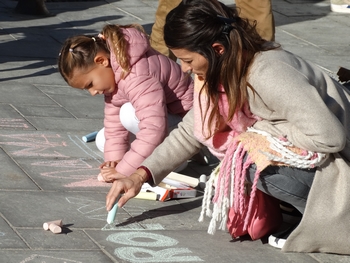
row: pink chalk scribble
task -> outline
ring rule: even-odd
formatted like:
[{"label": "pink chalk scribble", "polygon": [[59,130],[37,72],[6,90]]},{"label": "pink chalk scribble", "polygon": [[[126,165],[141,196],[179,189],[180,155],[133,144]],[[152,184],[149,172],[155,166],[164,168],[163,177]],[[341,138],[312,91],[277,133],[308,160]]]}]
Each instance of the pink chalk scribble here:
[{"label": "pink chalk scribble", "polygon": [[58,179],[81,180],[70,183],[63,185],[66,187],[97,187],[108,186],[108,184],[99,182],[96,175],[99,173],[99,168],[92,166],[82,159],[71,159],[67,160],[45,161],[34,162],[30,165],[44,167],[53,167],[61,169],[59,170],[55,169],[55,170],[48,172],[43,172],[39,174],[44,177],[48,177]]},{"label": "pink chalk scribble", "polygon": [[[30,133],[22,134],[0,134],[0,145],[4,145],[11,146],[11,154],[16,157],[39,157],[43,159],[42,161],[34,161],[29,165],[40,167],[46,167],[44,172],[37,172],[43,177],[50,178],[51,181],[62,181],[64,187],[104,187],[110,185],[103,182],[98,182],[97,177],[99,170],[98,165],[94,166],[88,163],[82,158],[73,158],[61,153],[60,150],[68,146],[65,140],[58,134]],[[77,148],[82,150],[82,155],[85,156],[86,152],[80,147]]]},{"label": "pink chalk scribble", "polygon": [[96,176],[92,177],[94,178],[90,178],[86,180],[75,182],[69,184],[63,185],[66,187],[110,187],[111,185],[111,184],[104,182],[98,181]]},{"label": "pink chalk scribble", "polygon": [[21,128],[28,129],[29,127],[28,123],[23,119],[18,119],[4,118],[0,118],[0,128]]},{"label": "pink chalk scribble", "polygon": [[[9,135],[0,134],[0,144],[5,145],[21,147],[21,149],[11,153],[16,156],[33,157],[69,157],[65,155],[58,152],[55,148],[58,147],[66,147],[67,143],[63,140],[59,134],[48,134],[35,133],[31,134],[7,134]],[[1,138],[8,140],[6,141],[2,141]],[[8,141],[12,139],[14,141]]]}]

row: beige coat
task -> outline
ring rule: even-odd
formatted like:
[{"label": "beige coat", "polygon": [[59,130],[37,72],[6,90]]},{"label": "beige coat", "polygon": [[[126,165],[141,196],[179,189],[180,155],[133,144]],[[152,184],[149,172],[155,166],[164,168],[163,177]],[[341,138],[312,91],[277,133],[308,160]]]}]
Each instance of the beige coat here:
[{"label": "beige coat", "polygon": [[[254,123],[254,128],[266,131],[276,136],[286,136],[295,146],[309,150],[328,154],[327,160],[317,170],[313,184],[310,191],[304,215],[300,224],[292,233],[284,246],[283,251],[310,252],[324,252],[344,254],[350,254],[350,124],[350,92],[315,66],[283,50],[267,51],[257,56],[250,70],[249,81],[255,89],[255,95],[250,92],[249,103],[251,112],[264,120]],[[143,164],[151,171],[154,180],[157,185],[172,169],[197,152],[202,145],[195,137],[193,133],[194,127],[193,111],[191,110],[185,117],[178,129],[173,131]]]}]

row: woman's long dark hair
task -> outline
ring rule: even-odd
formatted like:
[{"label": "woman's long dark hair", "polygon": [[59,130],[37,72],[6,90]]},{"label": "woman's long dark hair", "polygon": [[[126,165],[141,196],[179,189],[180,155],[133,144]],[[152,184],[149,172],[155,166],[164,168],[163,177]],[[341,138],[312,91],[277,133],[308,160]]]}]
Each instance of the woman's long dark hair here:
[{"label": "woman's long dark hair", "polygon": [[[208,62],[208,70],[206,73],[206,80],[201,90],[201,94],[204,91],[208,96],[208,101],[205,116],[208,112],[210,103],[213,109],[208,116],[208,138],[212,135],[211,127],[216,124],[219,114],[219,109],[218,104],[220,92],[218,88],[221,83],[229,103],[228,121],[232,120],[236,110],[241,108],[248,98],[247,86],[253,90],[247,79],[248,71],[256,53],[276,47],[266,45],[267,41],[261,38],[256,30],[256,23],[239,17],[236,9],[227,6],[216,0],[183,0],[180,4],[167,15],[166,22],[164,28],[164,39],[167,46],[171,49],[185,49],[189,51],[198,53],[206,58]],[[224,46],[225,52],[221,55],[216,52],[211,45],[218,42]]]}]

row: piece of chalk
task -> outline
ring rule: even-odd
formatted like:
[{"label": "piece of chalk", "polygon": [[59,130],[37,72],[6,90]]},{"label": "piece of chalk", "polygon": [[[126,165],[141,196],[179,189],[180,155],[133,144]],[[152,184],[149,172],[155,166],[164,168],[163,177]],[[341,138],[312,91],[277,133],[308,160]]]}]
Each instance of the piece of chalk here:
[{"label": "piece of chalk", "polygon": [[102,175],[101,174],[100,172],[97,177],[98,181],[102,182],[106,182],[105,181]]},{"label": "piece of chalk", "polygon": [[150,200],[159,200],[160,196],[160,195],[154,192],[138,192],[140,193],[133,198],[139,199]]},{"label": "piece of chalk", "polygon": [[98,132],[96,131],[94,132],[93,132],[82,137],[82,140],[85,142],[90,142],[95,140],[96,138],[96,136]]},{"label": "piece of chalk", "polygon": [[199,177],[199,181],[205,183],[206,183],[207,179],[207,176],[204,174],[203,174]]},{"label": "piece of chalk", "polygon": [[201,189],[205,189],[206,184],[207,180],[207,176],[204,174],[202,174],[199,178],[199,185]]},{"label": "piece of chalk", "polygon": [[59,226],[55,224],[51,223],[49,226],[50,231],[56,234],[60,233],[62,232],[62,228]]},{"label": "piece of chalk", "polygon": [[107,221],[108,224],[112,224],[114,222],[115,218],[118,208],[117,201],[116,202],[111,210],[108,212]]},{"label": "piece of chalk", "polygon": [[54,224],[61,227],[63,225],[62,220],[61,218],[60,220],[56,220],[43,223],[43,229],[45,230],[49,230],[49,228],[50,224]]}]

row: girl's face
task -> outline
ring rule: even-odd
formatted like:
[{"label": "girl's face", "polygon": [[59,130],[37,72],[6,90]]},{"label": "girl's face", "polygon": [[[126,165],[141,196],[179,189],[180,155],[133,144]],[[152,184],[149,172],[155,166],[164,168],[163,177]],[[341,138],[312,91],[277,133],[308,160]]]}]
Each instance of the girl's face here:
[{"label": "girl's face", "polygon": [[92,66],[87,69],[74,69],[73,76],[69,82],[69,85],[75,88],[88,90],[93,97],[97,94],[110,94],[114,92],[116,88],[115,80],[114,77],[114,73],[110,65],[108,57],[103,55],[98,54],[95,58],[95,62],[93,66]]},{"label": "girl's face", "polygon": [[195,52],[191,52],[186,49],[171,49],[171,50],[176,57],[181,61],[181,65],[182,71],[186,72],[190,71],[195,74],[197,75],[199,80],[205,80],[206,73],[208,69],[208,62],[205,57]]}]

